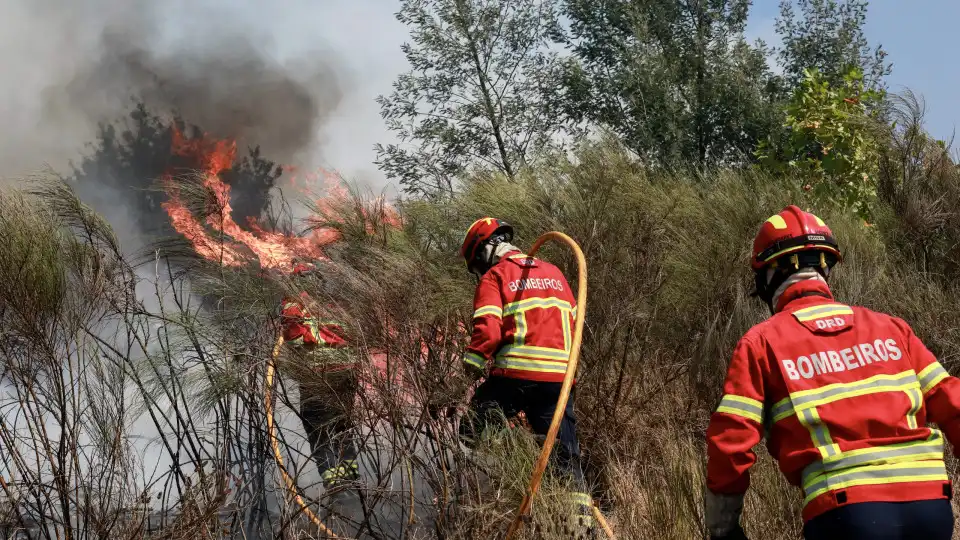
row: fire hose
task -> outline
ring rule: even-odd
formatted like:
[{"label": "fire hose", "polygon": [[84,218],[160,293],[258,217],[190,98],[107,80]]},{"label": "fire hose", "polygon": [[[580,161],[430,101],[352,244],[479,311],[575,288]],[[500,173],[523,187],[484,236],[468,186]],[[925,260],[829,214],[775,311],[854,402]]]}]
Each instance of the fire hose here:
[{"label": "fire hose", "polygon": [[[565,244],[573,251],[577,259],[578,271],[577,313],[570,354],[560,394],[552,420],[528,485],[528,489],[517,511],[517,515],[507,531],[505,540],[511,540],[521,527],[527,514],[531,509],[534,497],[537,493],[554,446],[576,373],[582,339],[582,335],[586,311],[587,289],[587,268],[585,256],[577,243],[567,235],[553,230],[540,236],[529,251],[529,256],[534,256],[543,244],[550,240],[555,240]],[[614,534],[600,511],[595,505],[591,505],[592,512],[608,537],[614,539]]]},{"label": "fire hose", "polygon": [[[525,517],[532,507],[533,499],[537,493],[554,446],[576,373],[581,343],[586,310],[587,288],[587,272],[585,256],[579,246],[572,238],[562,233],[553,231],[544,234],[538,238],[529,252],[531,257],[549,240],[560,241],[572,249],[576,257],[578,266],[578,278],[577,313],[570,355],[556,408],[549,428],[525,495],[518,510],[516,517],[508,529],[505,540],[511,540],[519,530]],[[265,397],[268,431],[275,459],[287,488],[306,516],[325,534],[333,538],[339,538],[325,526],[318,516],[312,511],[298,492],[296,483],[286,470],[276,432],[273,405],[273,390],[276,361],[283,343],[282,334],[277,339],[271,356],[267,364]],[[591,505],[592,512],[608,537],[614,539],[615,535],[596,505]]]},{"label": "fire hose", "polygon": [[334,539],[340,538],[324,525],[320,518],[312,511],[298,492],[295,480],[290,476],[285,467],[276,430],[273,406],[273,395],[274,377],[276,368],[275,364],[283,343],[283,337],[281,333],[278,337],[267,365],[265,381],[265,411],[270,439],[275,459],[288,490],[300,507],[303,513],[327,536]]}]

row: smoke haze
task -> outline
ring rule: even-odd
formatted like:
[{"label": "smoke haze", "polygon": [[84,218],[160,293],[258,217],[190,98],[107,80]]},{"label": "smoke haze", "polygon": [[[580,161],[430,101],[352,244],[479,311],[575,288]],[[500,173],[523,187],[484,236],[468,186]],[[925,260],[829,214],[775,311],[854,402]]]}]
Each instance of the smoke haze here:
[{"label": "smoke haze", "polygon": [[271,33],[270,12],[251,3],[202,0],[191,2],[154,2],[143,0],[0,0],[0,48],[5,54],[0,81],[0,123],[0,176],[11,176],[38,169],[46,163],[62,171],[95,136],[98,122],[121,120],[137,98],[143,100],[150,110],[161,114],[177,109],[188,122],[199,125],[216,136],[237,138],[241,149],[247,144],[260,144],[267,156],[276,161],[314,159],[324,141],[320,140],[321,127],[343,98],[333,52],[323,49],[321,39],[312,39],[313,48],[288,49],[281,57]]}]

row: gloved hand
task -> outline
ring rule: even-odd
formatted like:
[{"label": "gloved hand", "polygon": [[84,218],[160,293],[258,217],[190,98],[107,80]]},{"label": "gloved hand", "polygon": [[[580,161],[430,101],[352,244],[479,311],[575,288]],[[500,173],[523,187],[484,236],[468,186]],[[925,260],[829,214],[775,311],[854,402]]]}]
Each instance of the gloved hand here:
[{"label": "gloved hand", "polygon": [[704,512],[707,528],[712,540],[741,540],[746,538],[744,533],[739,523],[742,511],[744,494],[717,494],[707,489],[704,496]]},{"label": "gloved hand", "polygon": [[739,523],[737,523],[733,530],[732,530],[723,536],[719,536],[711,534],[711,540],[748,540],[748,539]]}]

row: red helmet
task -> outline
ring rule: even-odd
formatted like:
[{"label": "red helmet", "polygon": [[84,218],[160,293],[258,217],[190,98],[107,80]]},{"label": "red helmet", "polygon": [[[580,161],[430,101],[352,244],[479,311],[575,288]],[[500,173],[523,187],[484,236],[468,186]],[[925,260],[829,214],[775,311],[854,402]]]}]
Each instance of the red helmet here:
[{"label": "red helmet", "polygon": [[492,217],[483,217],[474,222],[467,230],[460,249],[460,256],[464,258],[469,265],[477,255],[478,248],[491,238],[499,234],[507,234],[507,241],[512,241],[514,230],[512,226],[506,222]]},{"label": "red helmet", "polygon": [[817,251],[833,254],[839,262],[841,253],[830,229],[819,217],[804,211],[794,205],[790,205],[777,214],[769,218],[761,227],[754,241],[751,265],[754,270],[760,270],[771,265],[783,256],[803,251]]}]

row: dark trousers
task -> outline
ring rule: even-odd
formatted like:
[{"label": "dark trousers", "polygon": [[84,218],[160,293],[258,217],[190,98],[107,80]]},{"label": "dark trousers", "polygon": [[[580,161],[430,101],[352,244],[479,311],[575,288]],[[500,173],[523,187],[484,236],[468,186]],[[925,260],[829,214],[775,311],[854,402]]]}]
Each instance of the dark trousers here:
[{"label": "dark trousers", "polygon": [[879,540],[951,540],[954,526],[954,519],[950,502],[946,499],[938,499],[903,503],[883,502],[856,503],[834,509],[818,516],[806,523],[803,537],[807,540],[846,540],[850,539]]},{"label": "dark trousers", "polygon": [[352,419],[353,407],[359,384],[356,371],[350,369],[321,375],[300,384],[300,414],[311,448],[311,453],[318,466],[325,485],[329,485],[345,479],[357,478],[357,463],[356,427]]},{"label": "dark trousers", "polygon": [[[461,436],[471,440],[481,433],[484,427],[504,417],[509,418],[523,411],[535,435],[546,436],[560,395],[561,383],[540,382],[493,376],[488,379],[478,387],[471,401],[470,412],[461,424]],[[581,492],[585,491],[585,483],[580,461],[580,450],[576,432],[576,418],[574,412],[574,392],[571,391],[560,427],[554,452],[551,457],[554,467],[571,478],[576,489]]]}]

